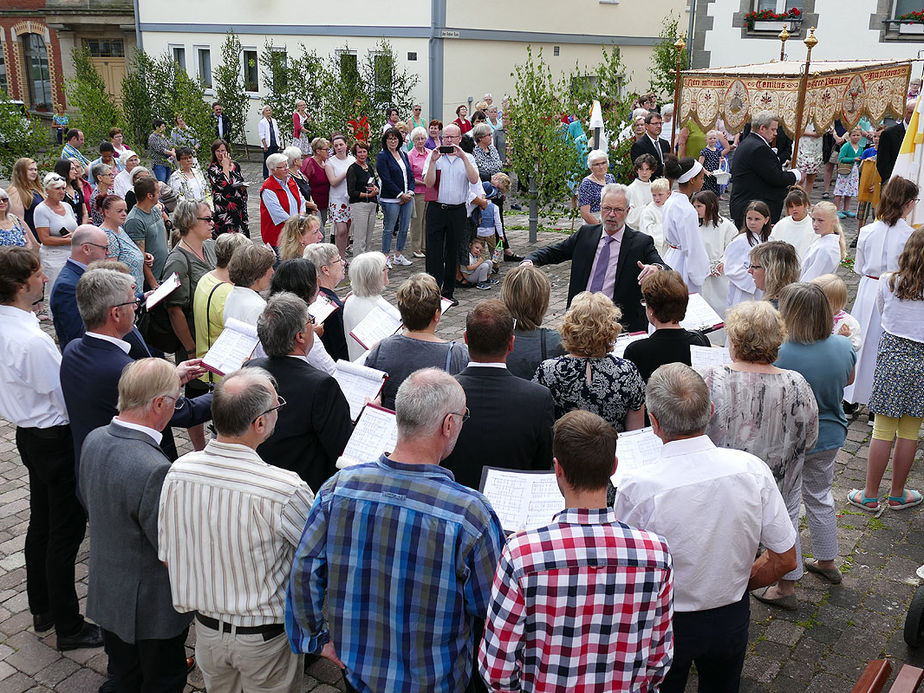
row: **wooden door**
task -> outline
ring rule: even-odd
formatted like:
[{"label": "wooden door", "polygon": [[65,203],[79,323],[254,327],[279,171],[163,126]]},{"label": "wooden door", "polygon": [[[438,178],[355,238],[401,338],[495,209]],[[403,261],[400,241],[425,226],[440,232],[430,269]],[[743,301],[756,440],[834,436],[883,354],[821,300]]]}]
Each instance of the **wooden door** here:
[{"label": "wooden door", "polygon": [[90,59],[102,77],[108,92],[114,96],[117,102],[121,103],[122,93],[121,91],[122,81],[126,75],[126,62],[124,57],[95,57]]}]

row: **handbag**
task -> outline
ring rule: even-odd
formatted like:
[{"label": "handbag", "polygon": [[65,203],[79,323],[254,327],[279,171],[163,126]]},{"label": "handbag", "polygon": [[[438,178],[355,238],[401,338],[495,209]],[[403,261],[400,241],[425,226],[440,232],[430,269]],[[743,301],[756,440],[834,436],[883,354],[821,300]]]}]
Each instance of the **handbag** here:
[{"label": "handbag", "polygon": [[849,176],[852,172],[853,168],[853,164],[839,163],[837,166],[837,175]]}]

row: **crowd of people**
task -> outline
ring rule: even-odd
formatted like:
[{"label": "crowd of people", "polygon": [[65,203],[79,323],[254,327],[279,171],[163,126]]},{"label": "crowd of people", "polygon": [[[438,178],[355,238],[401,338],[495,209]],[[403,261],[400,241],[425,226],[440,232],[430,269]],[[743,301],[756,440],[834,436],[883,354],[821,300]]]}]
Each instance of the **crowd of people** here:
[{"label": "crowd of people", "polygon": [[[25,545],[28,601],[37,633],[56,628],[58,650],[105,646],[109,661],[107,691],[182,690],[190,667],[199,665],[208,691],[301,690],[306,656],[327,658],[343,669],[347,690],[683,690],[694,664],[702,691],[737,691],[748,641],[750,596],[780,609],[796,609],[804,570],[834,584],[841,582],[833,476],[850,415],[865,405],[873,428],[865,487],[841,500],[869,512],[906,510],[923,502],[921,492],[906,487],[924,411],[924,233],[904,221],[920,194],[915,184],[888,171],[874,186],[875,221],[859,229],[854,269],[862,277],[851,314],[838,268],[847,253],[843,219],[868,160],[879,174],[887,152],[869,158],[852,130],[839,151],[835,201],[811,203],[810,170],[783,170],[776,115],[758,112],[734,152],[729,220],[721,216],[714,173],[726,158],[716,129],[698,158],[681,156],[660,136],[666,118],[647,95],[631,124],[635,179],[616,182],[605,151],[591,151],[577,195],[582,227],[566,238],[518,257],[504,231],[503,206],[508,187],[502,113],[487,95],[470,120],[464,104],[449,125],[425,119],[418,104],[406,124],[390,107],[372,161],[368,122],[349,133],[314,138],[306,103],[297,103],[288,147],[269,107],[259,125],[264,154],[259,240],[248,233],[247,185],[225,137],[230,126],[215,103],[216,137],[205,172],[195,160],[199,144],[179,114],[169,138],[163,119],[153,123],[148,170],[115,128],[94,162],[82,154],[83,133],[70,130],[55,170],[42,176],[32,159],[19,159],[0,204],[0,414],[16,425],[16,447],[29,473],[30,519]],[[541,528],[507,534],[480,486],[485,467],[554,473],[566,507]],[[388,455],[340,469],[356,421],[337,376],[340,361],[355,361],[388,376],[373,404],[395,412],[398,438]],[[372,345],[357,339],[357,327],[384,302],[393,267],[414,264],[425,264],[396,287],[400,330]],[[227,374],[206,369],[202,360],[228,325],[248,325],[259,342],[244,366]],[[467,314],[461,340],[437,334],[458,285],[490,289],[497,283],[500,297],[477,302]],[[619,471],[619,436],[648,426],[663,446],[644,466]],[[542,326],[554,288],[541,266],[571,261],[566,313],[558,330]],[[724,330],[708,334],[682,327],[692,293],[701,295],[724,320]],[[74,583],[76,555],[90,521],[88,617],[81,616]],[[728,364],[693,368],[692,347],[727,347]],[[798,519],[804,504],[814,557],[803,560]],[[171,428],[185,428],[193,450],[180,457]],[[167,281],[177,286],[148,311],[144,299]],[[195,620],[196,661],[187,660],[184,643]],[[616,352],[622,332],[649,333]],[[320,301],[335,308],[319,325],[313,312]],[[894,137],[898,125],[874,131],[873,143]],[[884,498],[879,491],[891,458],[891,487]],[[384,220],[381,242],[373,238],[379,206]],[[39,324],[44,303],[56,337]]]}]

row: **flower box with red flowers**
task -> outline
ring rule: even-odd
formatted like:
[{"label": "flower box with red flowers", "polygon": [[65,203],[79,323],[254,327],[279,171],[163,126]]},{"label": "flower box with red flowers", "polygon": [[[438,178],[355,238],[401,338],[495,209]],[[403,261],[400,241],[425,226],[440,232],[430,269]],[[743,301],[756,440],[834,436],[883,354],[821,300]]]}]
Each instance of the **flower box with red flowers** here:
[{"label": "flower box with red flowers", "polygon": [[898,32],[901,34],[924,34],[924,10],[917,10],[901,15],[898,19]]},{"label": "flower box with red flowers", "polygon": [[789,10],[779,13],[769,10],[751,11],[744,16],[746,26],[749,31],[780,31],[783,27],[794,28],[801,22],[801,11],[797,8],[790,8]]}]

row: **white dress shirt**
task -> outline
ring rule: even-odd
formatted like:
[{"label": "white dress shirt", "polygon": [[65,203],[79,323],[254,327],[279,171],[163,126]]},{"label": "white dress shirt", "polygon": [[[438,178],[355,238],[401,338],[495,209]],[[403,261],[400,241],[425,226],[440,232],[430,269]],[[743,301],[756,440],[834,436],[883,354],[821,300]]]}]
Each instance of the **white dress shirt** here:
[{"label": "white dress shirt", "polygon": [[117,346],[127,355],[131,349],[131,344],[128,342],[119,338],[90,331],[92,332],[86,332],[85,335],[109,342]]},{"label": "white dress shirt", "polygon": [[227,325],[230,318],[234,318],[250,325],[256,325],[259,317],[266,306],[266,302],[259,293],[247,287],[234,286],[228,295],[224,306],[223,317],[224,324]]},{"label": "white dress shirt", "polygon": [[69,420],[59,379],[61,356],[52,338],[41,330],[38,320],[34,313],[10,305],[0,305],[0,415],[18,427],[29,428],[47,428],[67,424]]},{"label": "white dress shirt", "polygon": [[625,473],[618,489],[614,508],[619,520],[629,525],[654,532],[667,540],[674,563],[674,607],[676,612],[691,612],[711,609],[737,602],[745,593],[750,576],[750,571],[760,544],[777,553],[784,553],[794,546],[795,532],[781,495],[769,469],[759,458],[741,451],[717,447],[704,435],[665,444],[657,461]]},{"label": "white dress shirt", "polygon": [[149,436],[153,440],[156,445],[160,445],[162,438],[162,432],[156,430],[152,428],[143,425],[125,421],[120,419],[117,417],[113,417],[112,421],[122,427],[141,432]]},{"label": "white dress shirt", "polygon": [[882,316],[881,321],[882,329],[890,334],[917,342],[924,342],[924,301],[916,300],[903,300],[896,298],[889,285],[892,273],[888,273],[881,276],[878,286],[877,305]]},{"label": "white dress shirt", "polygon": [[[467,202],[469,187],[469,181],[464,161],[458,156],[444,154],[435,162],[436,170],[440,172],[439,189],[437,200],[440,204],[457,205]],[[433,160],[428,156],[423,168],[424,178]],[[468,158],[472,165],[476,167],[474,158],[471,154],[463,153]]]}]

